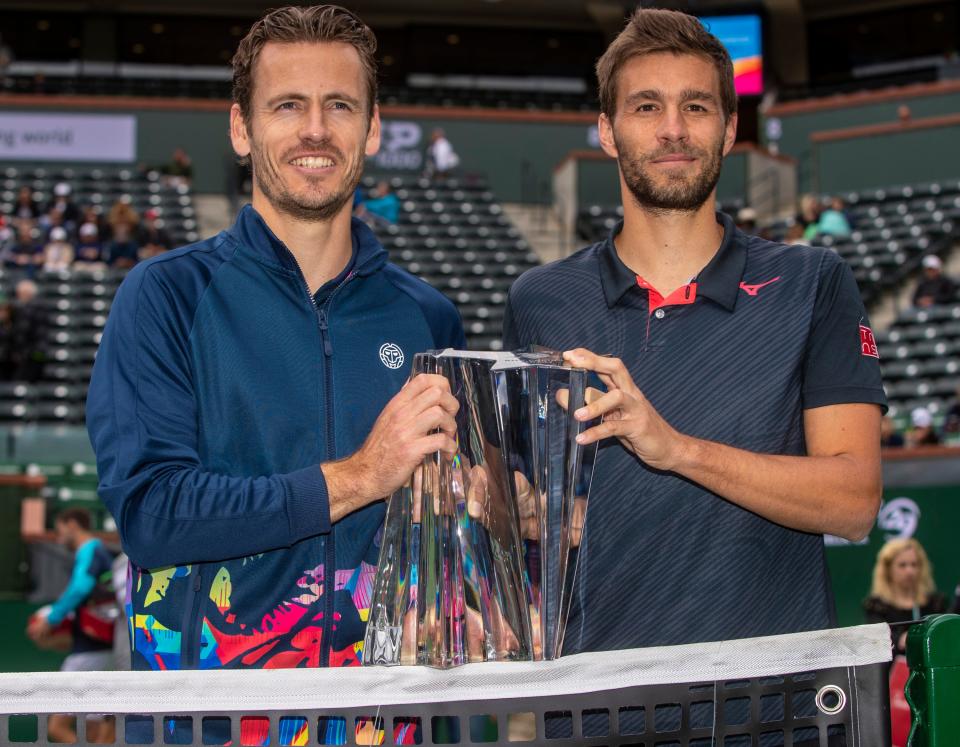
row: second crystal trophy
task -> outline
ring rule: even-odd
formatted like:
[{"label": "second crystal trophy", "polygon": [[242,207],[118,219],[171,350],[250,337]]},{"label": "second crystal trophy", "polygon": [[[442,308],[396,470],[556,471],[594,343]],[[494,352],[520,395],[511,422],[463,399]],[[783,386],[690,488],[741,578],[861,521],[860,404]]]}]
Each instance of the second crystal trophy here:
[{"label": "second crystal trophy", "polygon": [[563,366],[560,354],[550,351],[503,353],[445,350],[419,354],[414,359],[413,372],[445,375],[460,406],[457,418],[458,453],[452,460],[438,453],[425,458],[409,481],[389,499],[363,654],[364,664],[417,664],[448,668],[468,662],[549,659],[559,657],[573,586],[597,445],[582,447],[574,440],[589,424],[579,423],[571,414],[585,403],[588,372]]}]

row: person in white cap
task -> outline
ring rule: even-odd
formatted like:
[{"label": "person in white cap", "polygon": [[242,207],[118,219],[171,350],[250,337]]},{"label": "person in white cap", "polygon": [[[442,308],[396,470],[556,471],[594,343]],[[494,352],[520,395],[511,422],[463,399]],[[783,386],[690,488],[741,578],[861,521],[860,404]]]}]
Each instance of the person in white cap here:
[{"label": "person in white cap", "polygon": [[72,188],[70,184],[66,182],[59,182],[53,188],[53,197],[44,211],[48,216],[52,211],[56,211],[61,217],[61,222],[67,229],[71,231],[75,229],[80,217],[78,206],[71,200]]},{"label": "person in white cap", "polygon": [[911,412],[911,422],[912,426],[907,432],[905,437],[906,441],[906,446],[911,447],[930,445],[936,445],[940,443],[939,437],[933,425],[933,420],[931,412],[925,407],[916,407]]},{"label": "person in white cap", "polygon": [[942,261],[935,255],[931,254],[924,257],[922,262],[923,272],[923,277],[919,282],[913,296],[913,305],[920,308],[926,308],[931,306],[951,303],[956,300],[956,287],[954,282],[942,273]]}]

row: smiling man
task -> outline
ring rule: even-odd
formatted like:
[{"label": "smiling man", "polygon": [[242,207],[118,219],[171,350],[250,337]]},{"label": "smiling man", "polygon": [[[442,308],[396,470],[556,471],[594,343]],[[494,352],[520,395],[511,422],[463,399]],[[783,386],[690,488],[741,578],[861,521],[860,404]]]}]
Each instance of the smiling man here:
[{"label": "smiling man", "polygon": [[236,153],[252,162],[253,198],[227,232],[137,265],[118,290],[97,358],[87,404],[88,429],[97,454],[101,495],[115,517],[131,566],[128,601],[135,669],[351,666],[359,664],[386,496],[406,481],[423,454],[453,450],[455,402],[443,377],[419,376],[405,384],[413,355],[422,349],[465,346],[460,318],[452,304],[433,289],[388,262],[386,252],[363,222],[351,219],[352,198],[366,157],[379,149],[374,33],[351,12],[336,6],[282,7],[255,23],[233,57],[235,102],[230,113],[230,136]]},{"label": "smiling man", "polygon": [[608,392],[576,414],[579,419],[605,418],[580,437],[582,444],[601,440],[564,653],[739,638],[825,628],[834,620],[821,534],[862,538],[873,524],[880,498],[879,425],[884,398],[875,346],[852,273],[834,252],[789,247],[742,234],[728,216],[716,212],[715,191],[723,158],[734,145],[737,117],[732,65],[727,51],[695,18],[675,11],[638,9],[596,65],[601,94],[600,139],[604,151],[618,161],[624,218],[607,239],[559,262],[527,272],[511,289],[505,321],[505,348],[534,343],[566,351],[568,361],[598,373]]}]

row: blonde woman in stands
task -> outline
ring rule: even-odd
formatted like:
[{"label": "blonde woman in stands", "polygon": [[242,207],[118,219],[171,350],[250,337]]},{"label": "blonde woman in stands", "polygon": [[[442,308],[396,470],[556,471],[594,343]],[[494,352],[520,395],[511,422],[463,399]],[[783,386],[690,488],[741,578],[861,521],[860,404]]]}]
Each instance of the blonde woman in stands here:
[{"label": "blonde woman in stands", "polygon": [[898,627],[901,624],[920,619],[926,615],[946,612],[945,596],[936,591],[930,562],[922,545],[914,538],[890,540],[883,546],[878,554],[873,573],[871,592],[863,606],[867,622],[872,623],[884,622],[891,625],[898,625],[893,631],[896,655],[905,654],[906,627]]}]

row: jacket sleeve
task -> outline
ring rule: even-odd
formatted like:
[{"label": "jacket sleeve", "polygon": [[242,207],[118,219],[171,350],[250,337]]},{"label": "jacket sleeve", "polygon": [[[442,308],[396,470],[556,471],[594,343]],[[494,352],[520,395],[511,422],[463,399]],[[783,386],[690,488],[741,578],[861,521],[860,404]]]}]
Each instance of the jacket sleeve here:
[{"label": "jacket sleeve", "polygon": [[[218,474],[204,469],[198,451],[199,416],[195,402],[189,339],[196,301],[203,293],[182,282],[173,283],[157,272],[153,263],[133,269],[116,295],[96,359],[87,399],[87,427],[97,459],[100,495],[115,518],[125,552],[137,566],[149,568],[242,557],[292,545],[305,537],[330,532],[328,494],[319,464],[287,474],[243,477]],[[216,427],[216,423],[203,423],[204,428]]]}]

